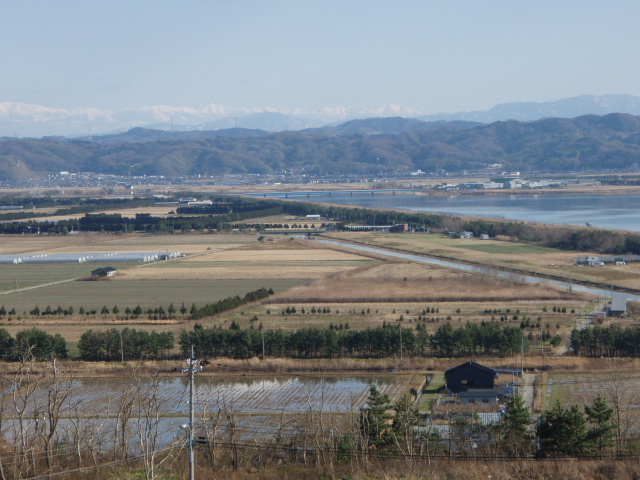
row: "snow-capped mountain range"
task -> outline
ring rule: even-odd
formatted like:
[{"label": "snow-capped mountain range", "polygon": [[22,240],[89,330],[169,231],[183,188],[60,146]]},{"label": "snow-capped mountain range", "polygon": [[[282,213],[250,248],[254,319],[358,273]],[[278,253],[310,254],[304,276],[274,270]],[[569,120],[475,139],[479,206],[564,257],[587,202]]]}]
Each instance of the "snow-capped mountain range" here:
[{"label": "snow-capped mountain range", "polygon": [[640,116],[640,97],[625,95],[607,95],[599,96],[583,95],[577,97],[551,102],[524,102],[503,104],[486,111],[463,112],[426,115],[413,108],[392,104],[376,107],[327,107],[318,110],[263,108],[235,108],[212,104],[199,108],[164,106],[154,106],[116,110],[104,110],[92,107],[58,108],[12,102],[0,102],[0,136],[6,137],[81,136],[121,132],[136,127],[144,127],[165,130],[214,130],[237,127],[270,131],[299,130],[337,124],[354,119],[381,117],[409,117],[427,121],[450,120],[462,120],[486,123],[510,119],[529,121],[547,117],[559,117],[570,118],[587,114],[627,113]]},{"label": "snow-capped mountain range", "polygon": [[417,110],[393,105],[371,108],[333,107],[312,111],[302,109],[252,108],[234,108],[211,104],[201,108],[162,106],[153,106],[110,111],[90,107],[66,108],[52,108],[44,106],[12,102],[2,102],[0,106],[0,136],[34,137],[51,136],[76,136],[95,135],[125,131],[135,127],[144,127],[168,130],[213,130],[236,127],[259,129],[270,131],[297,130],[322,126],[357,118],[403,116],[414,117],[420,114]]}]

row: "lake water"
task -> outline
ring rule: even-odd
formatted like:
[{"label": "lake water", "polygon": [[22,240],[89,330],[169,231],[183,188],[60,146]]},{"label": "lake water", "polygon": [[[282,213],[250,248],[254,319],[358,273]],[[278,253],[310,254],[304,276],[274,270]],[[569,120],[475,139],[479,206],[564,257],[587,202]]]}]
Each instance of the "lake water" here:
[{"label": "lake water", "polygon": [[361,206],[371,208],[383,208],[479,217],[489,217],[540,223],[578,225],[590,225],[601,228],[640,231],[640,195],[556,195],[552,194],[530,195],[502,195],[498,196],[470,195],[428,196],[416,194],[383,194],[369,195],[365,194],[353,195],[336,192],[329,195],[315,195],[302,199],[307,201]]}]

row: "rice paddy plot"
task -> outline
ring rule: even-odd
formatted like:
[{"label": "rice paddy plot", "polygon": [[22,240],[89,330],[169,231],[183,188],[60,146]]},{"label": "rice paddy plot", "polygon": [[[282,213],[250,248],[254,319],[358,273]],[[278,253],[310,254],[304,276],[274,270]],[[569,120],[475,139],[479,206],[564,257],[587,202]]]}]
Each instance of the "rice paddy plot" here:
[{"label": "rice paddy plot", "polygon": [[592,372],[590,373],[571,373],[549,374],[546,385],[543,385],[543,408],[548,409],[553,407],[558,400],[565,408],[575,404],[580,405],[591,402],[600,394],[609,399],[615,391],[624,392],[637,392],[640,387],[640,373],[634,372],[615,373],[609,372]]},{"label": "rice paddy plot", "polygon": [[[388,395],[394,403],[408,390],[412,375],[385,375],[381,376],[355,376],[301,377],[270,376],[225,378],[202,376],[196,376],[195,407],[196,411],[232,411],[239,414],[260,415],[271,415],[310,412],[343,413],[357,412],[359,408],[365,406],[371,385],[375,384],[382,393]],[[177,375],[172,377],[131,379],[127,378],[82,378],[73,380],[70,395],[65,401],[62,416],[74,415],[78,409],[87,412],[100,412],[114,415],[125,394],[140,401],[156,388],[152,383],[156,380],[161,416],[181,416],[189,413],[189,396],[188,375]],[[43,383],[33,397],[34,408],[46,400],[47,386]]]}]

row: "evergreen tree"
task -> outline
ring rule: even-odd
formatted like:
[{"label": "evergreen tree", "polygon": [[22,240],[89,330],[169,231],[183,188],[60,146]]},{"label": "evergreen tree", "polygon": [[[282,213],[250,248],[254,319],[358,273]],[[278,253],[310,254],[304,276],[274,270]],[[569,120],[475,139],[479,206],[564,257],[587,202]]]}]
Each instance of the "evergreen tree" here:
[{"label": "evergreen tree", "polygon": [[540,439],[541,451],[542,456],[560,456],[564,455],[575,456],[583,455],[586,451],[587,428],[585,418],[583,412],[576,404],[567,409],[563,408],[558,401],[552,409],[544,412],[541,417],[537,430]]},{"label": "evergreen tree", "polygon": [[518,394],[514,394],[505,403],[506,411],[503,419],[500,425],[499,431],[502,447],[507,455],[520,456],[529,454],[533,449],[533,435],[529,431],[529,427],[531,423],[530,411],[525,405],[524,399]]},{"label": "evergreen tree", "polygon": [[587,432],[587,442],[593,454],[602,455],[609,449],[615,446],[615,434],[617,425],[612,422],[614,413],[613,408],[609,406],[606,400],[602,395],[598,395],[591,406],[587,405],[584,407],[589,426]]},{"label": "evergreen tree", "polygon": [[0,327],[0,360],[7,360],[11,359],[12,348],[14,344],[14,340],[6,329]]},{"label": "evergreen tree", "polygon": [[388,422],[391,417],[387,411],[391,408],[389,396],[381,393],[375,385],[371,385],[366,407],[361,407],[359,423],[361,432],[366,439],[370,447],[374,447],[380,450],[389,444],[392,438],[391,433],[391,428]]}]

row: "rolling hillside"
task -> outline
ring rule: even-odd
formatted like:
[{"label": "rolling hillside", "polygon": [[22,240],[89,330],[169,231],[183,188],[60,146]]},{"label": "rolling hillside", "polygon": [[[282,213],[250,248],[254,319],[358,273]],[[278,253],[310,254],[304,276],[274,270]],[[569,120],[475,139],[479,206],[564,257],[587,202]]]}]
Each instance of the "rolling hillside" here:
[{"label": "rolling hillside", "polygon": [[235,129],[212,131],[170,132],[137,128],[122,134],[86,139],[68,139],[61,137],[34,139],[0,139],[0,179],[12,180],[66,170],[73,172],[97,172],[126,175],[163,175],[167,176],[201,174],[216,175],[231,173],[272,173],[291,169],[314,174],[365,174],[369,175],[418,170],[428,172],[477,170],[498,162],[508,170],[555,172],[595,170],[627,169],[640,160],[640,117],[624,114],[610,114],[603,116],[590,115],[569,119],[552,118],[530,122],[506,121],[486,125],[467,122],[423,122],[413,119],[394,118],[351,121],[336,127],[295,132],[270,133],[259,130]]}]

